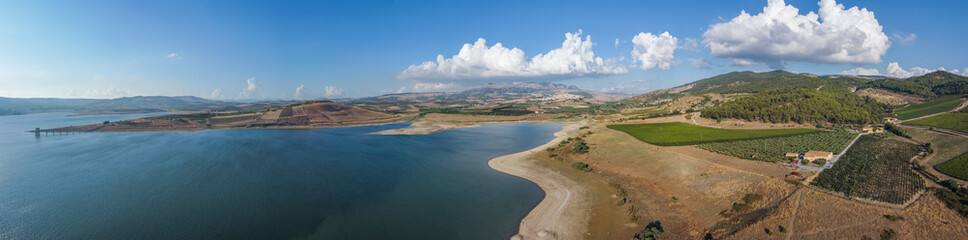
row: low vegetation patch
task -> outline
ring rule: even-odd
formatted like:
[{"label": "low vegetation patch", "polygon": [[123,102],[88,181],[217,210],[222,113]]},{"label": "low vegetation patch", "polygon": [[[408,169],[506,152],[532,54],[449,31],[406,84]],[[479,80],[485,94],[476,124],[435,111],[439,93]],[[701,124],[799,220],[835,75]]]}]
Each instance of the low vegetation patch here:
[{"label": "low vegetation patch", "polygon": [[733,203],[732,207],[729,209],[723,211],[719,214],[724,217],[731,217],[735,215],[744,213],[749,212],[752,208],[753,204],[763,199],[763,196],[756,194],[746,194],[740,202]]},{"label": "low vegetation patch", "polygon": [[580,162],[574,162],[570,165],[573,167],[579,170],[581,170],[585,172],[591,172],[593,169],[589,167],[590,166],[586,163]]},{"label": "low vegetation patch", "polygon": [[632,111],[624,113],[622,113],[622,115],[627,116],[644,114],[647,115],[658,114],[662,114],[669,113],[669,111],[665,109],[652,108],[650,109],[644,109]]},{"label": "low vegetation patch", "polygon": [[940,172],[953,177],[964,180],[968,180],[968,152],[940,164],[935,165],[934,168]]},{"label": "low vegetation patch", "polygon": [[847,131],[839,130],[838,131],[820,132],[798,135],[761,139],[711,143],[700,144],[698,147],[713,152],[745,159],[770,162],[778,162],[786,160],[785,153],[800,153],[811,150],[822,151],[837,153],[843,151],[850,142],[857,135]]},{"label": "low vegetation patch", "polygon": [[958,186],[957,181],[949,180],[939,182],[939,184],[945,188],[931,188],[930,190],[949,208],[957,212],[963,217],[968,218],[968,188]]},{"label": "low vegetation patch", "polygon": [[906,107],[895,110],[898,119],[905,120],[942,112],[949,111],[960,105],[962,103],[962,99],[958,96],[945,96],[933,100],[918,104],[910,105]]},{"label": "low vegetation patch", "polygon": [[927,118],[904,122],[904,124],[914,125],[918,125],[942,128],[950,129],[962,132],[968,133],[968,113],[962,113],[949,113],[931,117]]},{"label": "low vegetation patch", "polygon": [[638,139],[651,144],[662,146],[668,146],[691,145],[716,142],[722,142],[740,140],[756,139],[812,133],[818,132],[818,130],[810,129],[726,129],[712,128],[677,122],[669,122],[670,123],[634,124],[607,125],[609,128],[627,133]]},{"label": "low vegetation patch", "polygon": [[924,188],[924,181],[911,167],[909,160],[919,152],[919,145],[886,134],[863,135],[833,167],[822,172],[811,184],[826,189],[842,193],[848,196],[853,196],[896,204],[902,204]]},{"label": "low vegetation patch", "polygon": [[590,148],[589,147],[585,141],[580,137],[575,139],[573,145],[573,150],[575,153],[582,154],[588,153]]}]

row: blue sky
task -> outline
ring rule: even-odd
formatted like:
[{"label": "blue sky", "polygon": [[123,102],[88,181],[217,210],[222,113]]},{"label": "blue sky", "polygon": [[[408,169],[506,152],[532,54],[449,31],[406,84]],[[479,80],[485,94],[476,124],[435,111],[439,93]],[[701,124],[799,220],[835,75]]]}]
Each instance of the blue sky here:
[{"label": "blue sky", "polygon": [[[636,93],[673,86],[732,71],[766,71],[774,69],[821,74],[851,73],[911,76],[943,67],[949,71],[968,72],[968,33],[965,1],[840,1],[822,10],[817,1],[743,1],[344,1],[271,3],[244,1],[0,1],[0,97],[40,97],[105,98],[142,95],[188,95],[220,99],[298,99],[354,97],[400,92],[457,90],[490,82],[527,81],[555,81],[597,91]],[[466,43],[469,51],[453,59]],[[760,15],[769,4],[776,12]],[[753,17],[739,22],[742,11]],[[820,14],[813,21],[807,12]],[[763,25],[764,21],[784,24]]]}]

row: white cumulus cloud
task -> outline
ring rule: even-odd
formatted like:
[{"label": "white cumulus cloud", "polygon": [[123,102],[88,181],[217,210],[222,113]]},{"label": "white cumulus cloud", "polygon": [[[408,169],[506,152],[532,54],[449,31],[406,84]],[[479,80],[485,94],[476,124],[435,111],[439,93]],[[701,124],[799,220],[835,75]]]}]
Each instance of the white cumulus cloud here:
[{"label": "white cumulus cloud", "polygon": [[427,83],[419,82],[414,85],[413,90],[417,92],[440,91],[444,91],[454,89],[458,87],[457,83],[452,82],[448,83]]},{"label": "white cumulus cloud", "polygon": [[[924,68],[918,67],[913,67],[906,70],[899,66],[898,62],[891,62],[887,67],[885,74],[887,76],[898,78],[905,78],[923,75],[935,71]],[[937,70],[944,70],[942,67]]]},{"label": "white cumulus cloud", "polygon": [[125,90],[112,87],[110,87],[103,89],[89,89],[85,91],[78,91],[72,88],[67,95],[73,97],[92,98],[115,98],[131,96],[132,94]]},{"label": "white cumulus cloud", "polygon": [[327,97],[335,97],[339,96],[343,94],[343,89],[332,86],[326,86],[325,89],[325,94],[323,94]]},{"label": "white cumulus cloud", "polygon": [[222,91],[223,90],[219,88],[214,90],[213,91],[208,98],[212,99],[219,99],[223,97]]},{"label": "white cumulus cloud", "polygon": [[674,55],[678,40],[667,32],[657,35],[650,33],[640,33],[634,37],[632,41],[634,46],[632,52],[633,62],[640,63],[639,66],[642,70],[647,69],[656,68],[666,70],[677,63],[674,59]]},{"label": "white cumulus cloud", "polygon": [[703,35],[703,44],[709,47],[713,56],[718,57],[744,58],[769,64],[773,68],[782,68],[785,61],[794,61],[820,63],[875,64],[881,62],[881,57],[885,54],[891,43],[872,12],[864,8],[852,7],[848,9],[832,0],[820,0],[818,13],[810,12],[802,16],[796,7],[787,4],[782,0],[769,0],[762,13],[751,15],[744,11],[730,21],[711,25]]},{"label": "white cumulus cloud", "polygon": [[880,71],[874,68],[866,69],[868,68],[856,68],[854,69],[846,70],[841,72],[842,75],[850,75],[854,76],[861,75],[880,75]]},{"label": "white cumulus cloud", "polygon": [[627,69],[600,57],[596,57],[592,49],[594,44],[589,36],[582,40],[582,30],[575,33],[565,33],[565,39],[560,48],[554,49],[545,54],[539,54],[530,59],[526,57],[524,52],[517,48],[506,48],[500,42],[488,47],[485,39],[480,38],[472,44],[464,44],[458,54],[448,58],[438,54],[436,61],[430,61],[417,65],[411,65],[396,77],[403,79],[412,79],[424,82],[444,80],[496,78],[500,77],[535,77],[548,76],[577,77],[589,75],[598,75],[621,74],[627,73]]},{"label": "white cumulus cloud", "polygon": [[[965,72],[959,71],[958,69],[948,70],[943,67],[939,67],[935,69],[931,69],[920,67],[912,67],[908,69],[905,69],[900,66],[898,62],[890,62],[883,73],[884,76],[899,78],[906,78],[919,76],[936,71],[947,71],[956,74],[960,74],[968,76]],[[849,75],[881,75],[881,73],[878,69],[872,68],[868,69],[864,68],[857,68],[849,70],[843,71],[840,74]],[[967,67],[964,71],[968,71]]]},{"label": "white cumulus cloud", "polygon": [[171,53],[167,55],[167,58],[174,58],[180,56],[176,53]]},{"label": "white cumulus cloud", "polygon": [[689,58],[688,60],[690,61],[695,69],[709,69],[711,64],[710,63],[707,59],[703,58],[697,59]]},{"label": "white cumulus cloud", "polygon": [[239,97],[244,99],[245,98],[250,98],[257,89],[258,85],[255,78],[251,78],[247,79],[247,87],[240,92]]},{"label": "white cumulus cloud", "polygon": [[730,66],[736,67],[740,67],[753,65],[756,64],[748,60],[739,58],[735,58],[730,64]]},{"label": "white cumulus cloud", "polygon": [[303,97],[303,90],[305,86],[306,85],[300,85],[300,86],[296,88],[294,95],[294,99],[302,99]]},{"label": "white cumulus cloud", "polygon": [[911,34],[905,35],[897,33],[893,33],[895,34],[892,34],[894,39],[899,42],[904,44],[913,43],[916,39],[917,36],[915,34]]},{"label": "white cumulus cloud", "polygon": [[692,38],[686,38],[682,39],[684,40],[678,48],[680,49],[692,51],[699,51],[699,47],[698,42],[696,39]]}]

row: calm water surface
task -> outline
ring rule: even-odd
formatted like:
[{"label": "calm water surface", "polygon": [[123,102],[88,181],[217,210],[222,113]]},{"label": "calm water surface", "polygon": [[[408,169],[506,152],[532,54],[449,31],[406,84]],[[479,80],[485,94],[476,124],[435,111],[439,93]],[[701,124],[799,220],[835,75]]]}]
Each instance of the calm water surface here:
[{"label": "calm water surface", "polygon": [[407,126],[403,124],[307,130],[218,130],[198,132],[149,133],[89,133],[37,137],[25,130],[130,119],[142,114],[82,116],[55,113],[0,117],[0,239],[507,239],[517,232],[518,223],[543,197],[543,192],[531,182],[490,169],[486,163],[491,158],[533,148],[552,139],[561,124],[488,124],[481,127],[449,130],[428,135],[408,136],[379,136],[366,133]]}]

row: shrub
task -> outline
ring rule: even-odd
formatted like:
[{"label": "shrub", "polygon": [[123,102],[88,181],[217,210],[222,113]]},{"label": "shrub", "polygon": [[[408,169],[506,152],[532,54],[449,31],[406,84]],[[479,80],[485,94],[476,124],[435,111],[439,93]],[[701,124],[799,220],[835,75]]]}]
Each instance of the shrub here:
[{"label": "shrub", "polygon": [[900,220],[904,220],[904,218],[900,216],[890,215],[884,215],[885,218],[893,222],[896,221]]},{"label": "shrub", "polygon": [[819,159],[813,162],[815,163],[822,166],[826,164],[827,160],[825,159]]},{"label": "shrub", "polygon": [[895,239],[896,237],[896,232],[892,229],[884,229],[881,234],[880,237],[881,240],[886,240]]},{"label": "shrub", "polygon": [[590,148],[584,140],[580,138],[577,138],[575,143],[573,145],[573,151],[579,154],[583,154],[588,153]]},{"label": "shrub", "polygon": [[633,240],[655,240],[660,238],[664,231],[659,221],[655,221],[648,224],[645,229],[638,233],[633,237]]},{"label": "shrub", "polygon": [[570,165],[575,168],[583,171],[588,172],[592,171],[588,164],[581,162],[574,162]]}]

